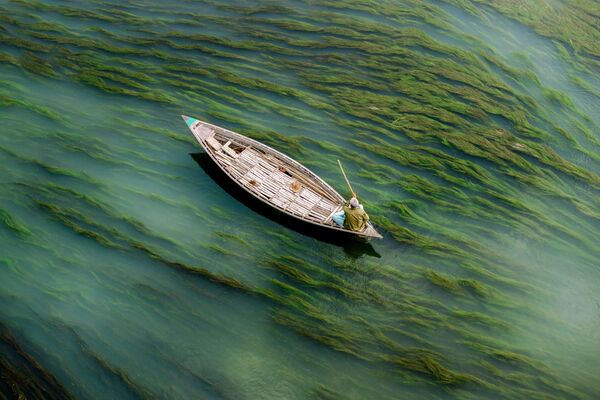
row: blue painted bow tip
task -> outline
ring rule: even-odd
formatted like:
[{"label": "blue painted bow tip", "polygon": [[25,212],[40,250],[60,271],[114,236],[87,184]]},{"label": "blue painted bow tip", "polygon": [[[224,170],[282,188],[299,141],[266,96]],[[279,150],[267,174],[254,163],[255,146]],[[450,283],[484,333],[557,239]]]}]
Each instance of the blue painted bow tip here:
[{"label": "blue painted bow tip", "polygon": [[191,126],[194,122],[198,121],[195,118],[186,116],[187,115],[181,115],[181,116],[188,126]]}]

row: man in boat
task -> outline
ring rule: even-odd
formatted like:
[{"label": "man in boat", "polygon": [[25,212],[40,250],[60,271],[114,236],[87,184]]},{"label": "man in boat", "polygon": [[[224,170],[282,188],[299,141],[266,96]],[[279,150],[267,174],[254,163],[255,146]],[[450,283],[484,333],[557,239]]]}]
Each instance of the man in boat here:
[{"label": "man in boat", "polygon": [[356,197],[352,197],[349,202],[343,206],[343,210],[345,215],[344,227],[353,231],[359,232],[364,230],[369,220],[369,216],[364,210],[363,206],[359,203]]}]

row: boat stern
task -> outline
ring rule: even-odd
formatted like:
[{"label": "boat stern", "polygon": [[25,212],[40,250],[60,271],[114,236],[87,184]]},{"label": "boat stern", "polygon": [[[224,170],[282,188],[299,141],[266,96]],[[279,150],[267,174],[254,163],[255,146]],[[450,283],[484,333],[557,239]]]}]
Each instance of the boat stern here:
[{"label": "boat stern", "polygon": [[370,239],[371,238],[383,239],[382,238],[384,237],[370,224],[369,224],[363,233],[364,236]]}]

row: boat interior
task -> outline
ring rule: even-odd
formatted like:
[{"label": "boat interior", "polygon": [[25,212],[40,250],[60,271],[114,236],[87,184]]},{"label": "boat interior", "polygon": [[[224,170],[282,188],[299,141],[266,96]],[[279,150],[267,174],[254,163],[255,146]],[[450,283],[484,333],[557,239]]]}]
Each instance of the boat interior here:
[{"label": "boat interior", "polygon": [[282,210],[308,220],[321,224],[336,226],[332,219],[333,214],[341,210],[343,201],[338,194],[325,185],[311,173],[300,166],[274,154],[266,151],[259,144],[246,142],[245,137],[240,135],[234,136],[230,131],[221,131],[205,125],[195,127],[195,135],[205,142],[207,149],[230,176],[260,198]]}]

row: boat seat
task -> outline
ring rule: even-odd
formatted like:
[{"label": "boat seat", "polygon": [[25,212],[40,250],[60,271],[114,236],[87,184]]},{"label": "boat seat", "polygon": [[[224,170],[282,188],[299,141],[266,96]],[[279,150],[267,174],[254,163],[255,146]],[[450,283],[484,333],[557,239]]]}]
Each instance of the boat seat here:
[{"label": "boat seat", "polygon": [[236,151],[229,147],[230,143],[231,145],[231,140],[230,140],[222,146],[222,150],[228,155],[233,158],[238,158],[239,156],[239,155]]},{"label": "boat seat", "polygon": [[209,137],[204,140],[209,144],[210,148],[211,147],[216,151],[220,151],[222,147],[222,145],[212,136]]}]

